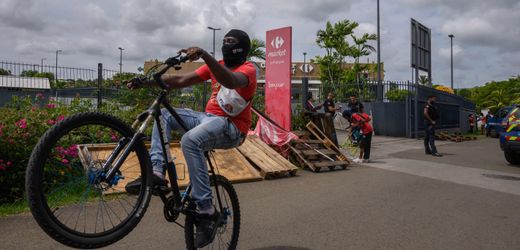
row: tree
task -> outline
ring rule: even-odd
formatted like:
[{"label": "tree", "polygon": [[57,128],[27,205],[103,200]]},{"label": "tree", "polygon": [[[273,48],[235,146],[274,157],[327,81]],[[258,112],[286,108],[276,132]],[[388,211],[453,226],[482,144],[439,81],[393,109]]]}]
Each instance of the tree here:
[{"label": "tree", "polygon": [[34,70],[25,70],[21,72],[20,76],[25,77],[35,77],[36,74],[38,74],[38,71]]},{"label": "tree", "polygon": [[260,60],[265,60],[266,56],[265,51],[265,42],[259,39],[253,38],[251,41],[251,47],[248,55],[247,60],[251,60],[253,58],[262,59]]},{"label": "tree", "polygon": [[520,78],[516,77],[513,77],[507,80],[496,82],[495,81],[489,82],[482,86],[471,88],[458,90],[457,93],[458,94],[465,97],[469,99],[475,103],[478,109],[490,108],[491,112],[498,110],[499,108],[507,106],[513,104],[520,104]]},{"label": "tree", "polygon": [[[328,21],[324,30],[318,30],[316,42],[320,48],[325,49],[325,56],[318,56],[312,60],[318,64],[320,69],[320,79],[322,82],[322,93],[325,94],[330,91],[334,90],[339,98],[345,98],[348,93],[357,92],[358,95],[360,91],[359,85],[357,88],[353,86],[348,89],[345,85],[348,83],[353,82],[358,80],[358,73],[367,68],[359,66],[359,57],[370,55],[371,52],[375,51],[374,47],[368,44],[368,42],[376,39],[376,34],[364,34],[360,37],[356,37],[353,33],[358,26],[358,23],[347,20],[342,20],[332,24]],[[355,58],[355,66],[351,69],[347,68],[345,64],[347,58]]]},{"label": "tree", "polygon": [[353,40],[355,45],[352,51],[353,57],[355,58],[355,62],[354,67],[353,69],[356,77],[356,82],[358,89],[358,93],[361,91],[359,79],[359,73],[368,68],[365,67],[367,66],[361,67],[359,61],[360,57],[365,56],[367,56],[371,54],[371,52],[375,52],[377,50],[372,46],[368,44],[366,44],[370,41],[378,39],[376,38],[378,37],[374,34],[370,34],[366,33],[361,37],[359,37],[359,38],[352,34],[351,36]]},{"label": "tree", "polygon": [[430,81],[430,80],[427,76],[423,75],[422,74],[419,78],[419,84],[424,85],[428,85]]},{"label": "tree", "polygon": [[321,87],[322,89],[321,93],[325,95],[335,89],[338,97],[343,97],[346,91],[345,88],[339,88],[340,83],[345,83],[352,79],[353,75],[345,66],[345,57],[353,57],[354,46],[350,45],[347,37],[353,34],[353,30],[358,27],[358,23],[347,20],[341,20],[334,24],[327,22],[324,30],[318,30],[316,41],[319,47],[325,49],[326,53],[323,57],[319,56],[312,60],[318,64],[320,69],[320,79],[322,83]]},{"label": "tree", "polygon": [[48,78],[50,82],[53,82],[54,80],[54,74],[50,72],[39,72],[34,75],[34,77],[47,78]]},{"label": "tree", "polygon": [[11,72],[8,70],[6,70],[2,68],[0,68],[0,75],[11,75]]}]

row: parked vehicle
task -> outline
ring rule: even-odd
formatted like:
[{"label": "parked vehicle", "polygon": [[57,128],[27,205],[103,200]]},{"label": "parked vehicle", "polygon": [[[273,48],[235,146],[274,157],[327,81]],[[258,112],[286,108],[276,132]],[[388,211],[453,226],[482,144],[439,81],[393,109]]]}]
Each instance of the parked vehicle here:
[{"label": "parked vehicle", "polygon": [[512,109],[509,113],[504,120],[505,120],[506,124],[506,128],[504,132],[500,134],[500,144],[501,148],[504,152],[505,157],[508,162],[513,165],[520,165],[520,105]]},{"label": "parked vehicle", "polygon": [[505,121],[506,116],[510,113],[512,109],[518,106],[519,105],[513,105],[506,107],[502,108],[493,116],[488,119],[486,126],[486,132],[489,136],[494,138],[498,138],[500,134],[501,133],[505,132],[506,128],[506,119]]}]

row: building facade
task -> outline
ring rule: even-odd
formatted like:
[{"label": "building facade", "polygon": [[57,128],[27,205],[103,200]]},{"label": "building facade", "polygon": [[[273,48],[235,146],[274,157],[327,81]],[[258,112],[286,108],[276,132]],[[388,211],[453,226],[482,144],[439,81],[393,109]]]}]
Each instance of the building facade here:
[{"label": "building facade", "polygon": [[[315,99],[319,99],[320,94],[319,92],[321,83],[319,65],[313,63],[293,62],[291,67],[292,85],[291,83],[292,89],[293,99],[298,99],[301,92],[302,84],[302,79],[306,76],[309,80],[309,90]],[[202,61],[196,61],[194,62],[190,62],[183,64],[181,69],[179,70],[170,69],[166,74],[182,74],[194,71],[206,63]],[[252,62],[256,65],[258,72],[257,78],[258,82],[259,93],[263,93],[263,90],[265,82],[265,62]],[[377,70],[376,63],[370,63],[361,63],[361,65],[366,65],[369,70],[365,70],[361,73],[366,80],[373,81],[377,80]],[[144,62],[144,71],[146,72],[160,61],[155,60]],[[384,81],[384,64],[381,63],[382,70],[381,80]],[[355,65],[352,63],[346,63],[345,68],[351,68]]]}]

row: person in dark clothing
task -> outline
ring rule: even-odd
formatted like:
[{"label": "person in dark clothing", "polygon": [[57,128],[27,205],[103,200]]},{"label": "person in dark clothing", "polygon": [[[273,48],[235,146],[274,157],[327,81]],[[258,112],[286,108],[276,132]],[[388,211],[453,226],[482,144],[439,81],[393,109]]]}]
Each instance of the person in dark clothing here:
[{"label": "person in dark clothing", "polygon": [[316,107],[313,103],[313,100],[312,93],[309,92],[308,95],[306,104],[305,108],[306,110],[311,112],[315,112],[320,109],[321,109],[322,105],[317,105]]},{"label": "person in dark clothing", "polygon": [[334,100],[334,95],[331,91],[330,94],[329,92],[327,98],[325,101],[322,106],[323,106],[325,113],[329,113],[333,116],[338,109],[335,106]]},{"label": "person in dark clothing", "polygon": [[436,121],[439,116],[438,111],[435,105],[436,99],[436,95],[429,95],[427,103],[425,106],[423,112],[425,123],[425,136],[424,140],[425,152],[426,154],[430,154],[437,157],[441,157],[442,155],[438,153],[435,144],[435,129]]},{"label": "person in dark clothing", "polygon": [[352,113],[356,113],[360,112],[360,110],[364,108],[363,104],[358,100],[357,101],[357,96],[354,94],[352,94],[350,95],[350,99],[347,103],[347,109]]},{"label": "person in dark clothing", "polygon": [[334,125],[333,118],[335,114],[335,113],[340,109],[335,107],[334,98],[335,97],[334,93],[330,92],[329,92],[325,101],[322,106],[323,106],[325,113],[325,118],[330,125],[331,123],[331,127],[330,136],[333,138],[330,138],[337,147],[338,143],[335,128],[334,130]]},{"label": "person in dark clothing", "polygon": [[474,118],[473,114],[471,114],[468,116],[468,120],[470,128],[469,132],[472,133],[474,132],[475,124],[475,116]]}]

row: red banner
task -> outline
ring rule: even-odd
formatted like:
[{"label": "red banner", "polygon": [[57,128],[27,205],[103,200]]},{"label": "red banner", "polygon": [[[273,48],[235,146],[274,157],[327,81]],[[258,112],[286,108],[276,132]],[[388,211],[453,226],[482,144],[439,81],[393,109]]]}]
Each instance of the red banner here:
[{"label": "red banner", "polygon": [[265,80],[265,113],[275,122],[287,131],[291,131],[291,70],[292,30],[292,26],[283,28],[267,31],[266,36],[266,57]]},{"label": "red banner", "polygon": [[254,131],[249,131],[249,134],[255,134],[263,141],[267,144],[271,146],[279,153],[284,157],[288,157],[289,152],[289,148],[288,144],[293,140],[299,139],[297,136],[291,132],[285,131],[277,126],[274,125],[265,119],[260,115],[258,121]]}]

